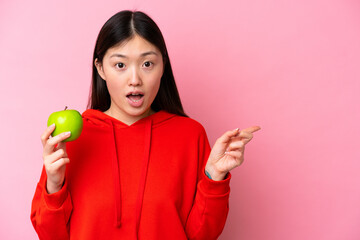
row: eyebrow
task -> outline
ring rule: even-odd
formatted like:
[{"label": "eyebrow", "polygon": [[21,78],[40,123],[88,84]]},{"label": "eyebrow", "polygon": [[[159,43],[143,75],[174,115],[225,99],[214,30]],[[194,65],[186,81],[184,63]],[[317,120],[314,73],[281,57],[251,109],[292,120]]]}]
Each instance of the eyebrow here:
[{"label": "eyebrow", "polygon": [[[153,54],[157,56],[158,54],[156,52],[152,51],[147,51],[149,52],[145,52],[140,55],[142,57]],[[129,58],[127,56],[122,54],[116,53],[112,55],[111,54],[110,58],[115,57]]]}]

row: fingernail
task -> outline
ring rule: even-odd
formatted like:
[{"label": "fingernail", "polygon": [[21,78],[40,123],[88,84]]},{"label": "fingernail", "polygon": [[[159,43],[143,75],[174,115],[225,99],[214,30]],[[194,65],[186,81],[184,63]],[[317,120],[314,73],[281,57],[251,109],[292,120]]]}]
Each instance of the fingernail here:
[{"label": "fingernail", "polygon": [[50,127],[54,127],[55,125],[55,123],[54,123],[49,126]]},{"label": "fingernail", "polygon": [[70,130],[69,132],[65,132],[65,136],[70,136],[71,134]]},{"label": "fingernail", "polygon": [[234,129],[237,131],[239,131],[239,128]]}]

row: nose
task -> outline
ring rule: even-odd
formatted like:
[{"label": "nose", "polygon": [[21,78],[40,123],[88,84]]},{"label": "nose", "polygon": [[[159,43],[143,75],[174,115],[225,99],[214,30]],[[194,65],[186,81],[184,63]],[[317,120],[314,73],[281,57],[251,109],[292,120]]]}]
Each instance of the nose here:
[{"label": "nose", "polygon": [[142,81],[140,76],[135,66],[134,68],[133,66],[129,80],[129,85],[132,86],[138,86],[142,84]]}]

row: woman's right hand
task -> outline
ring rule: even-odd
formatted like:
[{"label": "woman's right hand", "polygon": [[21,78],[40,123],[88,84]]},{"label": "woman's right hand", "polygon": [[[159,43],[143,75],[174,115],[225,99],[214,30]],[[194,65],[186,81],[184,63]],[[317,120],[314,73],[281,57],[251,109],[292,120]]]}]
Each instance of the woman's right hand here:
[{"label": "woman's right hand", "polygon": [[46,186],[48,194],[54,193],[60,190],[64,183],[65,175],[66,164],[70,162],[70,161],[66,152],[66,146],[65,142],[61,142],[66,138],[70,137],[70,132],[65,132],[58,135],[50,138],[51,133],[55,130],[55,123],[46,129],[41,136],[41,139],[43,147],[43,159],[46,172],[47,176],[47,181]]}]

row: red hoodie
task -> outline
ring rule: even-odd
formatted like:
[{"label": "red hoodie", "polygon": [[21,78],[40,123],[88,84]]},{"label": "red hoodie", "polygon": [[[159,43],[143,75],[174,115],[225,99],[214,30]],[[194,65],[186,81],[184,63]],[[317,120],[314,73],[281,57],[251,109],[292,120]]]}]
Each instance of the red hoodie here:
[{"label": "red hoodie", "polygon": [[46,190],[46,173],[43,169],[32,203],[31,221],[40,239],[77,239],[81,240],[122,239],[160,240],[165,239],[200,239],[205,240],[217,239],[224,227],[229,209],[230,180],[231,174],[221,181],[213,181],[205,175],[204,170],[211,149],[203,126],[193,119],[172,114],[162,110],[140,120],[129,126],[97,110],[89,109],[82,114],[84,124],[82,134],[77,140],[65,143],[70,161],[66,166],[65,182],[61,190],[49,195]]}]

